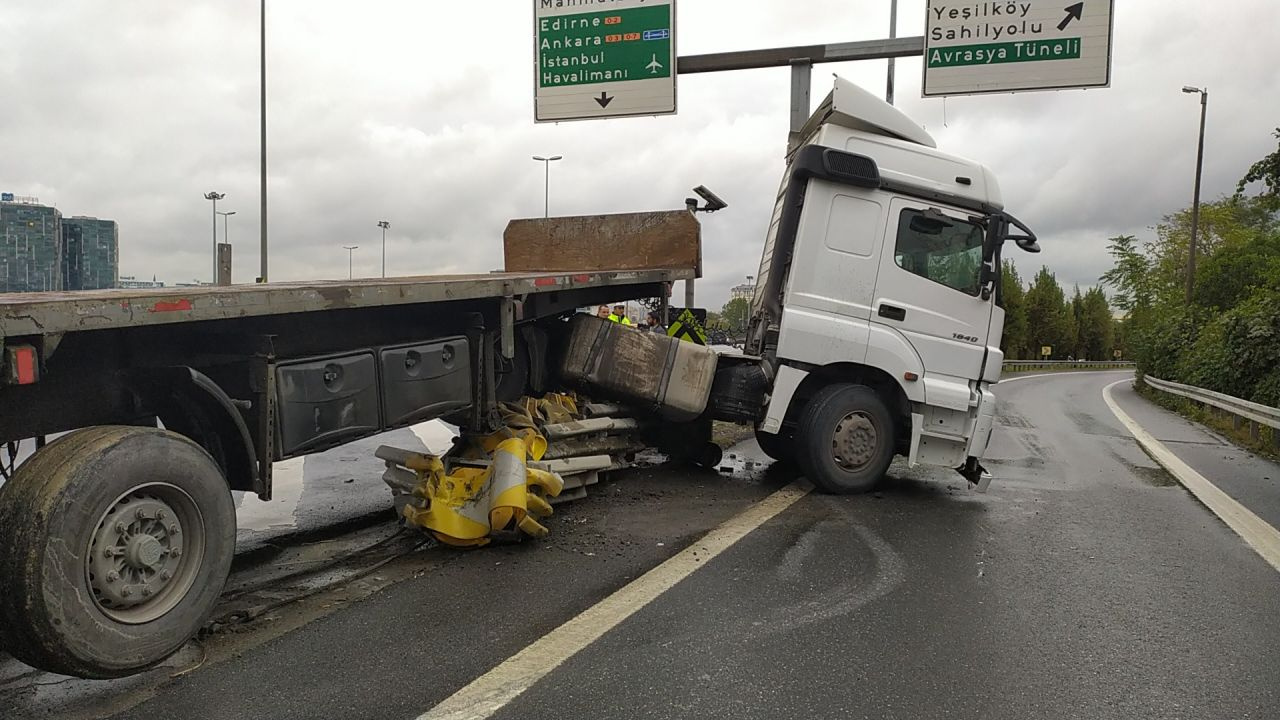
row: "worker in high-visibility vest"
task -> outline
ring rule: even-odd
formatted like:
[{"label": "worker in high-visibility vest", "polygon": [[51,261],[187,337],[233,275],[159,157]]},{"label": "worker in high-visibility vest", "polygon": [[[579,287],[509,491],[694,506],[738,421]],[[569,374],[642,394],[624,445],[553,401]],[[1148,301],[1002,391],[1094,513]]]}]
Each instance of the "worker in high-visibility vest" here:
[{"label": "worker in high-visibility vest", "polygon": [[634,325],[627,316],[625,306],[621,305],[615,305],[612,312],[607,318],[612,322],[616,322],[628,326]]}]

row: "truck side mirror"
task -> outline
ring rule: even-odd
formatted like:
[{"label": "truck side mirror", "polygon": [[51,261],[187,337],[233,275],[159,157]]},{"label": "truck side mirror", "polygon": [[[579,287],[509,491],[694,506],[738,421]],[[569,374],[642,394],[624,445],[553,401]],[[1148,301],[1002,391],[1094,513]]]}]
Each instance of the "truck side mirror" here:
[{"label": "truck side mirror", "polygon": [[1034,233],[1023,223],[1016,218],[1006,213],[1001,213],[1007,223],[1012,225],[1022,232],[1022,235],[1011,235],[1007,234],[1007,228],[1005,239],[1014,241],[1019,248],[1029,253],[1039,253],[1041,250]]},{"label": "truck side mirror", "polygon": [[[1026,225],[1008,213],[998,212],[987,217],[987,236],[984,245],[984,261],[990,263],[996,256],[998,249],[1006,242],[1012,240],[1020,249],[1030,253],[1040,253],[1040,248],[1036,236]],[[1009,233],[1010,225],[1023,233],[1016,235]]]}]

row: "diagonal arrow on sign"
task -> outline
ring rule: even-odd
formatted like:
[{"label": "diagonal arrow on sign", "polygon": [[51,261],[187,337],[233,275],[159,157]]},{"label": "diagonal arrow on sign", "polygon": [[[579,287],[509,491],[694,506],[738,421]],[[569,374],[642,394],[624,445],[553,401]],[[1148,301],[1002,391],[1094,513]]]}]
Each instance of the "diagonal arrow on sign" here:
[{"label": "diagonal arrow on sign", "polygon": [[1068,25],[1074,20],[1081,20],[1084,7],[1084,2],[1078,2],[1064,8],[1067,15],[1057,26],[1059,31],[1065,30]]},{"label": "diagonal arrow on sign", "polygon": [[602,108],[606,108],[611,102],[614,98],[606,94],[606,92],[602,91],[599,97],[594,99]]}]

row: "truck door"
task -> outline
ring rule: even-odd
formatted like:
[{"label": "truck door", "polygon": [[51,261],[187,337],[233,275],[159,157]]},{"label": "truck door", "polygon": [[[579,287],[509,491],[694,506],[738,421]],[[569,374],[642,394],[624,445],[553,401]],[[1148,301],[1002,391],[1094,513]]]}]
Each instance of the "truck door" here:
[{"label": "truck door", "polygon": [[[962,211],[935,207],[926,201],[897,197],[892,200],[871,320],[899,331],[915,348],[925,368],[927,402],[953,407],[968,400],[968,380],[980,378],[989,332],[992,302],[981,298],[980,291],[984,228]],[[942,403],[929,396],[939,394],[955,396]]]}]

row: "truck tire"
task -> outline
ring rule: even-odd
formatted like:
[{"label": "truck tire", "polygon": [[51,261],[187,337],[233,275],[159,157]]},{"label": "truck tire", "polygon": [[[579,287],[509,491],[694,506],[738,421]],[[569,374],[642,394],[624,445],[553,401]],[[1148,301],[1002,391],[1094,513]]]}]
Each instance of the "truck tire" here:
[{"label": "truck tire", "polygon": [[101,426],[72,432],[37,452],[0,490],[0,646],[23,662],[46,671],[97,679],[126,676],[153,666],[177,651],[201,628],[222,591],[235,550],[235,511],[228,487],[216,463],[202,448],[183,436],[155,428]]},{"label": "truck tire", "polygon": [[790,434],[784,433],[773,434],[762,432],[757,428],[755,432],[755,440],[765,455],[780,463],[789,463],[795,461],[794,438]]},{"label": "truck tire", "polygon": [[796,459],[806,477],[819,489],[829,493],[850,494],[869,491],[882,479],[894,455],[894,429],[891,415],[884,403],[871,388],[853,384],[837,384],[822,389],[807,403],[801,415],[795,445]]}]

